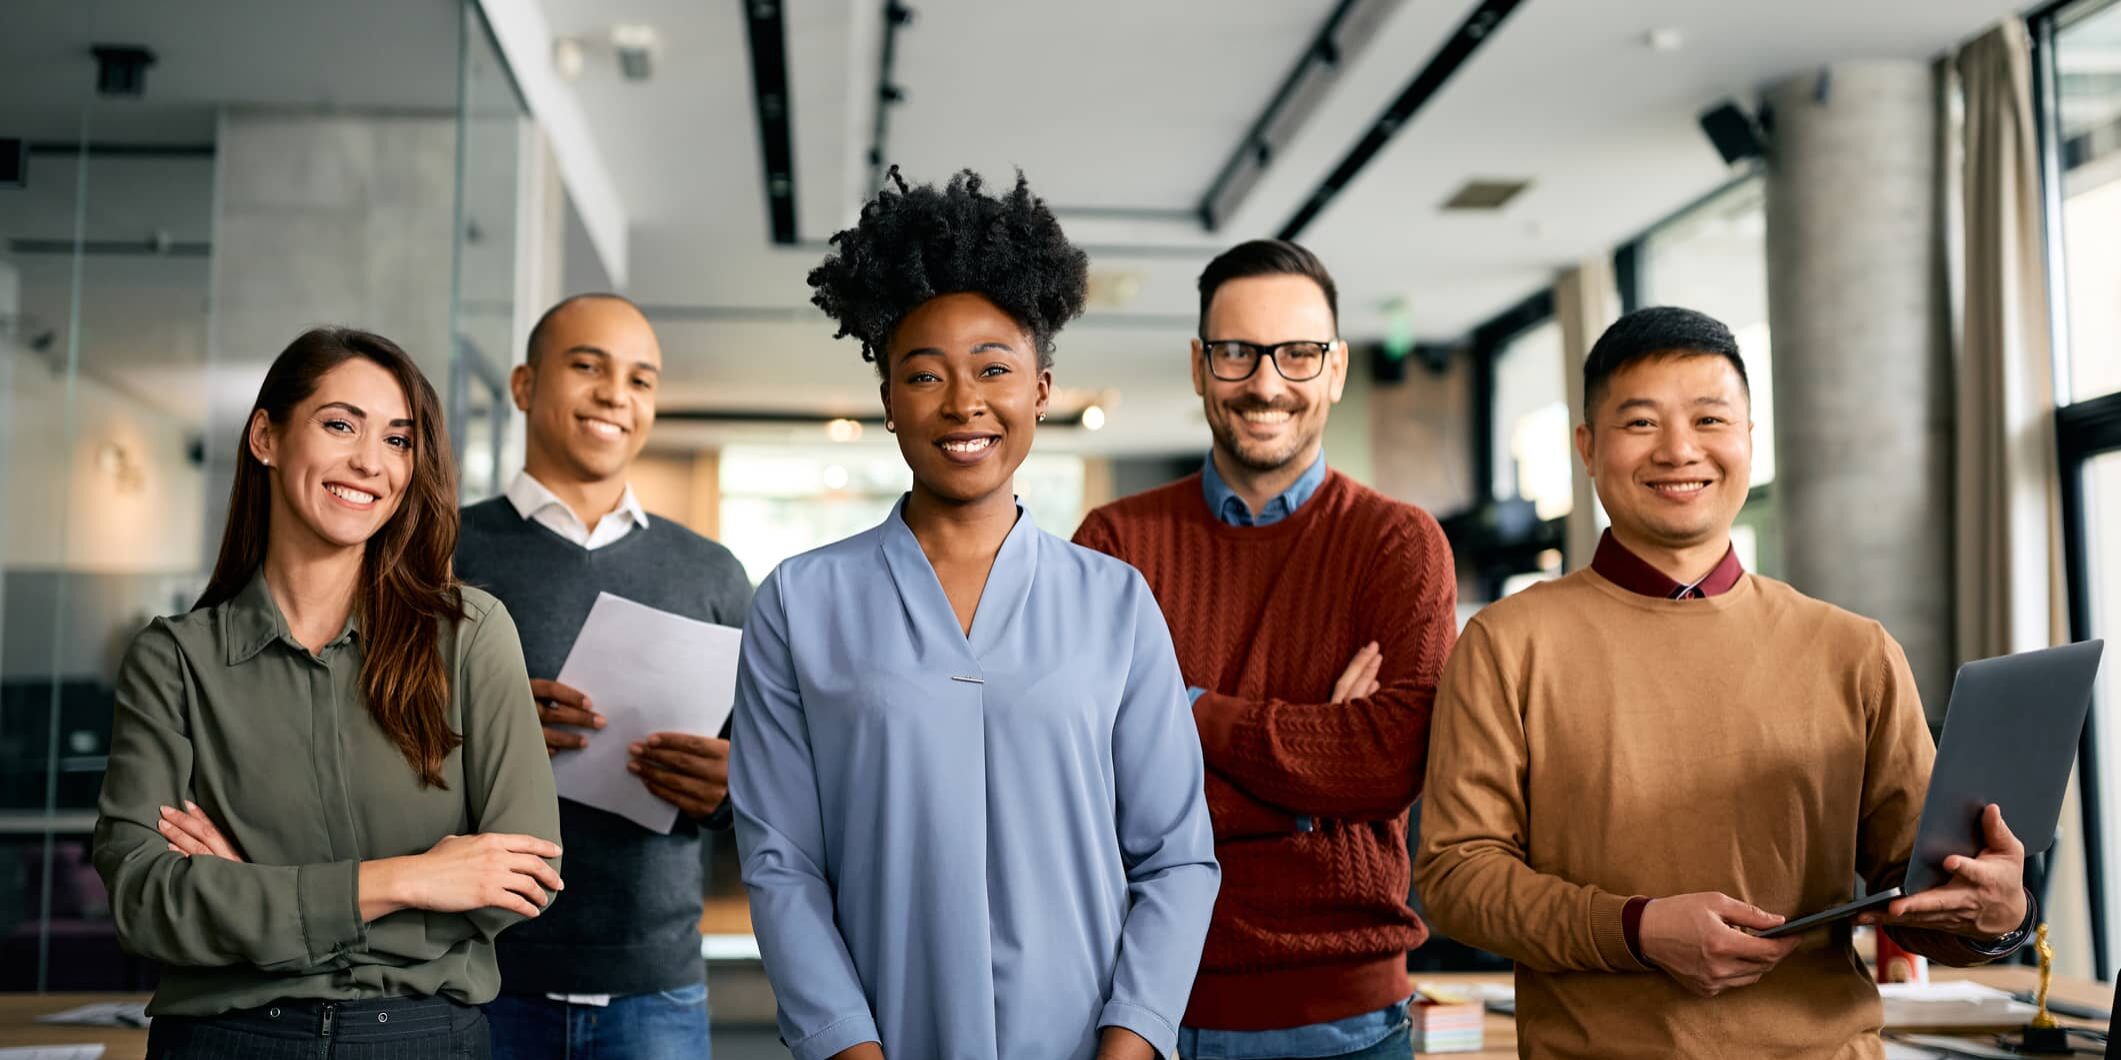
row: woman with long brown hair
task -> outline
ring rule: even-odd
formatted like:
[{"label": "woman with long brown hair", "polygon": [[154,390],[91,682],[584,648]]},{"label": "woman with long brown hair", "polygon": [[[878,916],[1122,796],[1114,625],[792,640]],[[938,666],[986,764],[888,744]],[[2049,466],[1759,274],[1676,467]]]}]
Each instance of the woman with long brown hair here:
[{"label": "woman with long brown hair", "polygon": [[245,428],[220,555],[206,591],[190,613],[156,620],[133,641],[118,678],[111,753],[93,851],[125,947],[163,963],[148,1051],[153,1058],[380,1056],[413,1059],[488,1055],[481,1004],[499,989],[491,941],[503,927],[539,913],[559,887],[557,799],[513,621],[493,597],[455,582],[450,565],[458,529],[455,472],[438,399],[411,359],[387,338],[348,329],[315,329],[297,338],[272,364]]}]

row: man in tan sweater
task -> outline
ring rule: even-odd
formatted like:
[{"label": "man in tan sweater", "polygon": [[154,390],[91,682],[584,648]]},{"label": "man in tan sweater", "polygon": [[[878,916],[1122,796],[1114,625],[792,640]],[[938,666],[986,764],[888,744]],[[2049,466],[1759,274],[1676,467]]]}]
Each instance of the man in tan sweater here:
[{"label": "man in tan sweater", "polygon": [[[1576,444],[1613,524],[1590,567],[1492,605],[1470,622],[1446,668],[1437,699],[1415,877],[1431,920],[1443,934],[1516,960],[1520,1051],[1525,1057],[1881,1057],[1881,1006],[1843,923],[1788,939],[1764,940],[1752,933],[1848,899],[1858,876],[1874,889],[1897,885],[1910,855],[1934,750],[1904,654],[1880,625],[1743,570],[1730,547],[1729,529],[1748,492],[1751,452],[1750,396],[1735,341],[1721,323],[1684,309],[1654,308],[1627,315],[1602,336],[1585,363],[1586,418]],[[2021,945],[2035,915],[2022,883],[2023,849],[1991,806],[1980,857],[1948,859],[1949,885],[1892,903],[1882,919],[1901,945],[1951,965],[1994,960]]]}]

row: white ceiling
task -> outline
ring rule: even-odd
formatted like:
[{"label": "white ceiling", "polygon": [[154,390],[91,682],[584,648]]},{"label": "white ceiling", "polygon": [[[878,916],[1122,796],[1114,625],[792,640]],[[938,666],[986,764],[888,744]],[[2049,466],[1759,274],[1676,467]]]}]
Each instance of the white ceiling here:
[{"label": "white ceiling", "polygon": [[[895,75],[907,98],[890,113],[889,156],[917,180],[939,180],[968,165],[1005,184],[1019,165],[1091,256],[1095,282],[1135,290],[1125,302],[1102,301],[1061,336],[1056,379],[1074,401],[1103,399],[1113,412],[1106,432],[1051,431],[1054,448],[1185,450],[1206,438],[1185,365],[1199,268],[1224,245],[1276,231],[1469,11],[1475,0],[1403,0],[1221,232],[1178,220],[1117,220],[1075,208],[1191,208],[1333,5],[1332,0],[1105,0],[908,0],[918,16],[900,35]],[[2011,12],[2010,0],[1528,0],[1303,235],[1340,280],[1344,333],[1359,341],[1382,334],[1384,304],[1404,299],[1423,338],[1449,339],[1549,282],[1557,268],[1612,247],[1726,180],[1728,173],[1694,123],[1697,113],[1726,96],[1749,101],[1766,82],[1842,58],[1934,56]],[[883,0],[786,0],[801,247],[770,246],[741,4],[674,0],[537,0],[554,33],[592,41],[589,69],[571,85],[631,219],[628,293],[652,308],[665,344],[671,406],[865,412],[875,404],[874,372],[809,303],[805,276],[866,196]],[[212,0],[0,0],[0,136],[206,142],[215,104],[444,110],[456,104],[456,0]],[[161,52],[146,104],[94,100],[89,43],[146,42]],[[1499,213],[1443,216],[1435,207],[1467,178],[1530,178],[1532,188]],[[604,42],[620,22],[653,25],[662,41],[652,81],[623,82]],[[664,424],[661,444],[784,439],[788,431]],[[1666,55],[1643,44],[1651,27],[1680,29],[1686,46]],[[570,282],[591,283],[593,263],[569,260]]]},{"label": "white ceiling", "polygon": [[[450,114],[459,104],[459,26],[467,11],[449,0],[364,0],[357,4],[310,0],[0,0],[0,136],[38,141],[213,145],[217,110],[225,105]],[[42,357],[63,359],[70,320],[79,320],[81,370],[183,421],[201,416],[208,395],[209,260],[202,256],[93,255],[77,264],[70,253],[15,254],[26,340],[47,347]],[[15,237],[63,243],[77,234],[90,241],[143,242],[157,233],[178,244],[207,244],[213,239],[214,157],[92,157],[86,172],[67,154],[34,154],[27,187],[0,192],[0,250]],[[158,55],[147,71],[145,99],[99,98],[92,45],[145,45]],[[232,385],[256,386],[247,374]]]},{"label": "white ceiling", "polygon": [[[1331,0],[1077,0],[1065,5],[962,0],[909,0],[918,18],[900,34],[895,74],[907,100],[890,112],[889,156],[917,180],[940,180],[964,166],[1005,182],[1019,165],[1092,257],[1093,276],[1126,278],[1138,292],[1126,305],[1101,305],[1060,336],[1058,383],[1117,403],[1103,436],[1055,440],[1096,449],[1183,449],[1204,438],[1185,363],[1199,267],[1220,247],[1277,229],[1474,6],[1473,0],[1401,3],[1222,231],[1206,234],[1194,223],[1068,213],[1073,207],[1191,208],[1330,9]],[[1935,56],[2013,11],[2007,0],[1791,0],[1771,5],[1745,0],[1528,0],[1300,238],[1323,256],[1342,288],[1343,331],[1356,341],[1380,336],[1387,302],[1406,300],[1422,338],[1450,339],[1549,282],[1557,269],[1621,243],[1730,176],[1696,125],[1696,115],[1727,96],[1750,102],[1765,84],[1839,59]],[[879,0],[787,0],[801,248],[770,247],[740,6],[660,0],[541,0],[555,33],[603,38],[618,21],[653,24],[664,42],[653,81],[629,84],[595,61],[576,86],[633,217],[630,294],[654,308],[670,364],[667,402],[682,405],[863,411],[874,405],[874,374],[809,304],[805,275],[823,254],[816,242],[850,221],[863,196],[881,24]],[[1497,214],[1443,215],[1436,208],[1461,182],[1482,177],[1530,178],[1532,188]],[[1677,53],[1650,50],[1646,33],[1669,26],[1685,36]],[[727,440],[733,432],[689,426],[672,432],[688,441]]]},{"label": "white ceiling", "polygon": [[[448,111],[456,105],[459,7],[447,0],[362,0],[358,3],[297,0],[0,0],[0,135],[45,140],[99,139],[135,142],[212,142],[214,107],[251,104],[293,107]],[[94,44],[144,45],[156,52],[159,61],[148,69],[146,101],[99,99],[95,94]]]}]

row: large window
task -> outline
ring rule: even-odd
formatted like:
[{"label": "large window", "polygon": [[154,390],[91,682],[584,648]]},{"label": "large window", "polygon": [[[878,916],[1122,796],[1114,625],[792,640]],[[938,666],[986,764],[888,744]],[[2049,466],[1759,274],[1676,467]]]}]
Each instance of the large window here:
[{"label": "large window", "polygon": [[1783,572],[1771,485],[1776,473],[1773,356],[1769,323],[1764,179],[1756,175],[1739,180],[1652,230],[1640,243],[1638,302],[1642,305],[1672,305],[1697,310],[1720,320],[1733,331],[1746,366],[1755,428],[1751,478],[1752,496],[1733,527],[1733,546],[1748,569],[1777,577]]},{"label": "large window", "polygon": [[2066,258],[2064,285],[2068,376],[2066,401],[2081,401],[2121,391],[2121,5],[2108,5],[2069,22],[2058,31],[2054,51],[2061,161],[2061,232]]},{"label": "large window", "polygon": [[2121,944],[2121,807],[2121,667],[2111,646],[2121,643],[2121,238],[2121,27],[2121,4],[2101,0],[2064,6],[2039,19],[2034,28],[2049,66],[2042,72],[2051,171],[2060,181],[2049,190],[2049,235],[2059,246],[2058,321],[2058,432],[2072,639],[2104,637],[2111,645],[2093,701],[2088,762],[2096,767],[2079,779],[2085,794],[2086,851],[2092,886],[2097,974],[2111,976]]},{"label": "large window", "polygon": [[1764,180],[1756,176],[1740,181],[1656,229],[1643,241],[1640,304],[1680,306],[1706,313],[1730,327],[1739,344],[1752,394],[1756,441],[1751,486],[1769,484],[1775,476],[1772,359],[1769,326]]},{"label": "large window", "polygon": [[1533,502],[1538,519],[1548,520],[1566,517],[1572,509],[1573,419],[1566,400],[1565,362],[1560,325],[1551,319],[1511,338],[1495,356],[1492,452],[1495,496],[1499,501],[1520,498]]},{"label": "large window", "polygon": [[[911,484],[911,474],[898,450],[883,445],[733,446],[722,449],[719,459],[721,541],[734,553],[755,585],[784,559],[871,528],[881,522]],[[1079,456],[1032,453],[1018,469],[1014,484],[1018,496],[1041,530],[1063,537],[1071,536],[1084,514],[1084,464]]]}]

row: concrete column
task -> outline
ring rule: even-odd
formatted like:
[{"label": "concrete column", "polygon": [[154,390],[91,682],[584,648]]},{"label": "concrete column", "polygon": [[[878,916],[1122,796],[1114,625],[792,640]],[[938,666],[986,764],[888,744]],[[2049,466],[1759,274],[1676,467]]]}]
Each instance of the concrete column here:
[{"label": "concrete column", "polygon": [[214,208],[203,562],[210,568],[220,541],[242,425],[270,361],[305,327],[324,324],[354,326],[382,334],[409,351],[446,402],[452,358],[451,301],[457,183],[457,121],[454,113],[378,115],[234,110],[222,114],[217,131],[217,191]]},{"label": "concrete column", "polygon": [[1937,93],[1931,68],[1920,62],[1850,62],[1796,76],[1770,87],[1765,100],[1771,123],[1766,205],[1778,473],[1773,488],[1783,525],[1788,579],[1801,591],[1879,620],[1904,648],[1932,719],[1943,711],[1952,674],[1951,411],[1947,309],[1942,260]]},{"label": "concrete column", "polygon": [[[1555,310],[1562,330],[1564,384],[1571,426],[1583,422],[1584,392],[1582,366],[1595,342],[1620,314],[1609,257],[1588,258],[1558,276],[1554,290]],[[1572,433],[1570,457],[1573,505],[1565,524],[1565,557],[1569,571],[1589,567],[1607,519],[1599,506],[1592,482],[1574,451]]]}]

